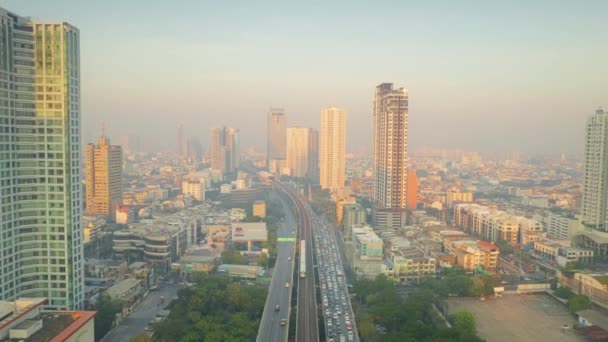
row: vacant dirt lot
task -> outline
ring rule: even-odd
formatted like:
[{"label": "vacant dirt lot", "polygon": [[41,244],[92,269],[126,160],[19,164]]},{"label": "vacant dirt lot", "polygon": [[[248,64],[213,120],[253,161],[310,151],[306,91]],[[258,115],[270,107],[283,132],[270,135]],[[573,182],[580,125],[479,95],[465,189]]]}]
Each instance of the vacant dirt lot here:
[{"label": "vacant dirt lot", "polygon": [[[471,311],[476,318],[479,336],[491,342],[498,341],[510,342],[515,341],[585,341],[582,337],[578,336],[572,327],[576,320],[567,310],[565,306],[546,295],[506,295],[501,298],[493,298],[482,301],[477,298],[460,298],[448,300],[449,314],[462,310]],[[565,324],[569,325],[568,329],[561,328]]]}]

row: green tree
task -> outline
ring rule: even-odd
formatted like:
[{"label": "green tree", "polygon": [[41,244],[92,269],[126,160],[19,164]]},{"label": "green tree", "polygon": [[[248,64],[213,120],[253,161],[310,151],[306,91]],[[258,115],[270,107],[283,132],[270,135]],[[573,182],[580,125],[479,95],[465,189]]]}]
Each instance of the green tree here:
[{"label": "green tree", "polygon": [[560,298],[568,300],[573,296],[574,296],[574,294],[570,288],[566,287],[562,287],[560,286],[554,291],[554,295]]},{"label": "green tree", "polygon": [[470,295],[475,296],[481,296],[485,294],[485,287],[486,285],[484,281],[481,277],[476,277],[472,279],[471,287],[470,285],[469,291]]},{"label": "green tree", "polygon": [[246,258],[237,251],[231,250],[223,250],[221,254],[222,259],[223,263],[228,264],[235,264],[244,265],[248,264]]},{"label": "green tree", "polygon": [[122,311],[122,305],[120,302],[112,300],[110,296],[104,295],[98,301],[95,307],[97,313],[94,320],[95,328],[95,341],[100,341],[113,327],[114,323],[116,319],[116,315]]},{"label": "green tree", "polygon": [[591,303],[590,299],[586,296],[578,294],[573,296],[568,300],[568,305],[571,312],[577,312],[581,310],[587,309],[591,307]]},{"label": "green tree", "polygon": [[267,266],[269,259],[268,255],[265,253],[261,253],[260,257],[258,259],[258,265],[263,267]]},{"label": "green tree", "polygon": [[474,317],[472,313],[467,311],[459,311],[452,315],[451,319],[454,327],[466,333],[471,334],[476,334],[476,322]]}]

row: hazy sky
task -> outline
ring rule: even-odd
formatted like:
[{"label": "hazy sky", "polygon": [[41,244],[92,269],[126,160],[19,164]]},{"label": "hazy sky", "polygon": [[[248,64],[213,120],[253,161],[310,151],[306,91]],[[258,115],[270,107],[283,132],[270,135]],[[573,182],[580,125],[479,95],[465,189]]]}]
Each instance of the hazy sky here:
[{"label": "hazy sky", "polygon": [[410,89],[410,146],[449,147],[482,150],[582,153],[585,118],[599,106],[608,104],[608,1],[490,1],[407,2],[403,1],[320,2],[218,1],[0,0],[0,5],[16,13],[38,19],[69,22],[80,28],[84,131],[87,137],[95,136],[104,120],[113,139],[128,133],[137,134],[154,147],[175,146],[177,120],[184,121],[187,135],[198,135],[207,146],[209,125],[224,124],[241,128],[242,145],[265,146],[265,117],[269,106],[285,106],[289,125],[319,127],[320,108],[333,104],[347,109],[347,140],[349,147],[370,146],[372,134],[372,104],[375,85],[386,81]]}]

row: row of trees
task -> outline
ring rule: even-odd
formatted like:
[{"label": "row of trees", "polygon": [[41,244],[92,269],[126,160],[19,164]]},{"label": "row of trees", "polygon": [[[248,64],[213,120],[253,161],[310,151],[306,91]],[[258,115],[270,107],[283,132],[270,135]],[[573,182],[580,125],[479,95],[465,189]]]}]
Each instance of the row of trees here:
[{"label": "row of trees", "polygon": [[172,304],[169,316],[163,321],[154,325],[154,340],[160,342],[226,341],[254,341],[257,332],[267,294],[266,288],[261,286],[242,286],[227,277],[218,275],[204,275],[197,279],[196,286],[182,289],[178,293],[178,299]]},{"label": "row of trees", "polygon": [[560,298],[567,300],[568,305],[569,309],[572,313],[582,310],[591,308],[591,303],[590,299],[586,296],[579,294],[575,294],[570,288],[566,287],[559,287],[554,291],[554,295]]},{"label": "row of trees", "polygon": [[386,327],[387,334],[382,336],[382,341],[483,341],[476,334],[476,325],[473,316],[467,312],[458,312],[451,318],[452,324],[451,328],[446,327],[433,305],[442,296],[429,287],[422,287],[412,293],[405,299],[400,295],[392,280],[383,275],[379,275],[375,280],[363,280],[356,282],[355,291],[359,302],[364,308],[360,309],[357,315],[357,323],[360,335],[365,341],[375,341],[380,340],[373,325],[379,323]]},{"label": "row of trees", "polygon": [[427,278],[421,281],[421,287],[430,289],[440,298],[444,299],[450,296],[454,296],[465,297],[490,295],[494,294],[494,287],[499,286],[499,279],[491,275],[480,275],[472,277],[466,275],[462,269],[447,269],[445,275],[440,278]]}]

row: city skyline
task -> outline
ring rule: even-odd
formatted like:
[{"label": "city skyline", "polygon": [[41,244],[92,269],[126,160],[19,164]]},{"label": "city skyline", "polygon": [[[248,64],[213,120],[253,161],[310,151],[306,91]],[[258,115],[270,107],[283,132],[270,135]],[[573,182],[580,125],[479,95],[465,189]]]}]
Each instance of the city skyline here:
[{"label": "city skyline", "polygon": [[[259,118],[274,103],[288,108],[291,123],[318,129],[314,114],[328,105],[338,105],[350,112],[348,151],[371,144],[372,99],[368,92],[378,83],[390,80],[407,87],[417,100],[411,103],[411,146],[453,147],[472,150],[583,154],[584,120],[587,113],[608,102],[604,92],[608,69],[602,59],[607,32],[602,27],[599,13],[605,13],[608,6],[606,2],[588,2],[585,7],[575,5],[547,6],[550,2],[526,3],[526,11],[521,12],[516,4],[470,4],[432,8],[423,5],[399,4],[388,13],[383,7],[329,5],[322,11],[295,5],[253,8],[246,5],[236,12],[226,7],[186,2],[182,4],[184,19],[179,21],[163,16],[172,10],[162,5],[142,8],[135,4],[113,4],[112,27],[106,27],[84,3],[60,1],[52,4],[5,0],[5,5],[17,12],[30,13],[35,17],[61,18],[77,24],[88,40],[100,44],[83,43],[84,97],[84,142],[93,142],[100,121],[109,122],[108,130],[115,138],[134,132],[153,149],[174,145],[174,139],[161,133],[166,127],[175,126],[177,120],[184,121],[188,136],[197,135],[207,142],[206,127],[220,121],[231,126],[252,127],[242,132],[242,146],[254,145],[262,150],[266,141],[255,132],[265,129]],[[383,28],[384,21],[394,36],[407,37],[407,44],[395,46],[376,38]],[[224,95],[235,91],[246,95],[241,103],[226,103]],[[123,51],[124,58],[118,59],[101,51],[110,45]],[[401,25],[395,20],[400,13],[410,13],[408,25]],[[335,56],[322,57],[324,49],[337,44]],[[340,18],[342,25],[334,26],[324,19],[333,16]],[[119,27],[128,27],[131,34],[124,38]],[[135,20],[131,14],[136,11],[146,14]],[[202,27],[192,16],[203,16]],[[155,26],[159,19],[166,23],[162,29]],[[235,23],[234,28],[223,25],[227,20]],[[144,81],[144,85],[133,86],[136,79]],[[483,127],[490,116],[492,125]],[[139,57],[142,53],[148,56],[144,62]],[[387,51],[387,55],[367,51]],[[290,48],[297,53],[286,56]],[[188,53],[173,54],[178,49]],[[149,74],[150,67],[159,72]],[[278,24],[285,30],[274,30]]]}]

